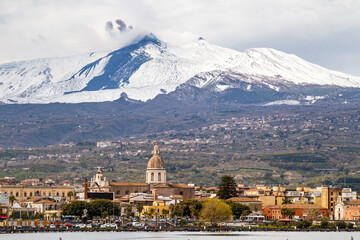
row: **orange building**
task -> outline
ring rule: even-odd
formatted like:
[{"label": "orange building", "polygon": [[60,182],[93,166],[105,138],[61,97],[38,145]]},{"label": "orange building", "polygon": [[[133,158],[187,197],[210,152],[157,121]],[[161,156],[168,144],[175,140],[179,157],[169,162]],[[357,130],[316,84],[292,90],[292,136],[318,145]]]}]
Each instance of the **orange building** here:
[{"label": "orange building", "polygon": [[345,209],[345,214],[344,219],[347,220],[360,220],[360,206],[351,206],[353,207],[349,207]]},{"label": "orange building", "polygon": [[291,218],[294,219],[308,219],[311,215],[318,214],[322,216],[320,217],[327,217],[328,215],[328,209],[316,205],[308,204],[285,204],[281,205],[274,205],[266,206],[263,210],[262,212],[266,220],[272,220],[289,219],[289,217],[281,214],[281,210],[284,209],[294,209],[295,211],[295,215]]}]

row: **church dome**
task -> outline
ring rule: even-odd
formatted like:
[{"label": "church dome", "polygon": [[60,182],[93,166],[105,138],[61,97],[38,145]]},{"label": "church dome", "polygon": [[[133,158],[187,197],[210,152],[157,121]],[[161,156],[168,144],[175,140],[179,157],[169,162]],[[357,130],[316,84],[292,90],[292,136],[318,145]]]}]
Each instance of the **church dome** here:
[{"label": "church dome", "polygon": [[159,148],[156,144],[154,148],[154,152],[153,156],[149,159],[147,167],[148,169],[151,168],[165,168],[164,162],[160,156],[159,152]]}]

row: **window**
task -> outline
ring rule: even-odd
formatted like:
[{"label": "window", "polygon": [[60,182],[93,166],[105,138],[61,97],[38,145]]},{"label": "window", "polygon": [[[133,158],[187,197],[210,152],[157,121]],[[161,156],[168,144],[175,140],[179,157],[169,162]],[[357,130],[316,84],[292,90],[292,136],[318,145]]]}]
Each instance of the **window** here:
[{"label": "window", "polygon": [[24,197],[27,197],[27,193],[25,191],[24,193]]},{"label": "window", "polygon": [[48,194],[49,198],[51,195],[50,191]]},{"label": "window", "polygon": [[158,173],[158,181],[161,181],[161,173]]},{"label": "window", "polygon": [[32,191],[31,193],[30,191],[30,197],[34,196],[33,195]]},{"label": "window", "polygon": [[181,192],[178,194],[183,195],[183,191],[179,191]]},{"label": "window", "polygon": [[19,195],[18,191],[17,193],[16,191],[16,197],[20,196]]},{"label": "window", "polygon": [[129,194],[129,190],[126,190],[125,193],[127,196]]},{"label": "window", "polygon": [[136,190],[135,189],[134,193],[138,193],[140,191]]},{"label": "window", "polygon": [[333,198],[331,196],[331,201],[333,201]]},{"label": "window", "polygon": [[118,195],[120,195],[120,190],[117,190],[116,193]]},{"label": "window", "polygon": [[331,192],[331,195],[333,195],[333,192]]},{"label": "window", "polygon": [[154,181],[154,173],[151,173],[151,181]]}]

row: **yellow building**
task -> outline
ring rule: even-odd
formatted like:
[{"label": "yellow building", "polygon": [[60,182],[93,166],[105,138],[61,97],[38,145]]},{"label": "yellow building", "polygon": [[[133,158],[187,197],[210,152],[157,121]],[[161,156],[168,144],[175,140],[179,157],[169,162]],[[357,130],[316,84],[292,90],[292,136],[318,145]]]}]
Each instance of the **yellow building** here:
[{"label": "yellow building", "polygon": [[255,199],[262,202],[262,207],[265,207],[271,205],[278,205],[282,204],[282,203],[285,198],[284,196],[277,196],[274,195],[270,196],[259,196]]},{"label": "yellow building", "polygon": [[44,212],[44,218],[49,221],[53,221],[60,218],[61,214],[62,214],[62,210],[47,210],[45,211]]},{"label": "yellow building", "polygon": [[322,187],[321,190],[321,206],[326,208],[328,209],[329,217],[332,221],[334,219],[335,211],[335,205],[337,201],[337,198],[342,195],[342,190],[341,188],[331,187]]},{"label": "yellow building", "polygon": [[0,193],[3,193],[15,196],[17,202],[21,203],[30,198],[38,196],[43,198],[48,197],[52,198],[53,197],[58,197],[63,199],[64,200],[69,201],[71,197],[67,197],[69,192],[74,192],[74,187],[72,186],[39,186],[17,185],[0,185]]},{"label": "yellow building", "polygon": [[[149,213],[151,213],[152,210],[150,209],[154,209],[154,212],[153,217],[155,216],[159,216],[163,215],[164,217],[169,218],[170,216],[170,210],[169,206],[165,206],[165,202],[161,200],[154,200],[152,206],[145,206],[143,207],[143,211],[141,212],[141,216],[144,216],[146,212]],[[163,212],[163,210],[166,210],[167,212],[168,213],[164,215]]]}]

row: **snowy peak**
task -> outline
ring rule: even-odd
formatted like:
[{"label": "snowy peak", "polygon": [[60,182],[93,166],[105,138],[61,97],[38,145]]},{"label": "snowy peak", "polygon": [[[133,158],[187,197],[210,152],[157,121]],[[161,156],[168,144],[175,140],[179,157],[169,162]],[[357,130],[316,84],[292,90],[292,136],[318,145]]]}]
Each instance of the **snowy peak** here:
[{"label": "snowy peak", "polygon": [[315,85],[360,88],[360,78],[342,73],[329,70],[306,61],[294,55],[268,48],[260,48],[248,49],[242,52],[217,46],[208,42],[203,37],[194,42],[183,46],[177,46],[161,42],[153,33],[143,36],[139,36],[132,44],[111,52],[92,53],[69,57],[41,59],[4,64],[0,65],[0,102],[9,103],[34,103],[67,102],[71,103],[112,101],[118,99],[123,92],[131,99],[146,101],[154,98],[159,94],[169,93],[188,86],[215,92],[225,92],[231,89],[241,89],[248,92],[266,88],[276,91],[287,90],[294,86]]}]

